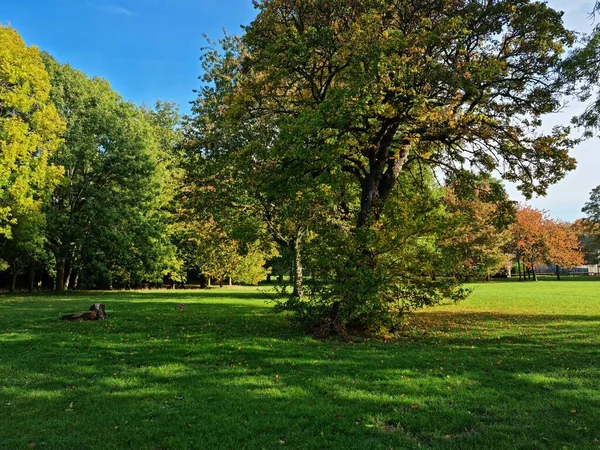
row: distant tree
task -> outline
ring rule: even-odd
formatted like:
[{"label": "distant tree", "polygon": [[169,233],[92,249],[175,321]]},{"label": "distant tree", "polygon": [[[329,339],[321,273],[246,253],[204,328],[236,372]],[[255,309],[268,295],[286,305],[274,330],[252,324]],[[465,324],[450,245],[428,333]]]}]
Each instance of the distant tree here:
[{"label": "distant tree", "polygon": [[563,267],[569,268],[584,264],[584,255],[581,249],[575,226],[571,224],[554,220],[548,220],[545,225],[547,228],[547,249],[546,262],[555,265],[557,279],[560,279],[560,268]]},{"label": "distant tree", "polygon": [[535,271],[535,264],[541,263],[545,262],[547,253],[547,236],[544,224],[547,219],[547,215],[543,212],[528,206],[522,206],[517,209],[515,224],[511,225],[511,230],[517,261],[519,268],[519,278],[521,278],[521,267],[526,267],[533,275],[535,281],[537,279]]},{"label": "distant tree", "polygon": [[160,209],[169,202],[171,177],[161,147],[157,130],[159,119],[151,120],[149,113],[120,98],[105,80],[88,77],[67,65],[61,65],[45,54],[45,62],[51,78],[51,99],[67,124],[64,142],[51,160],[65,168],[65,177],[53,193],[52,199],[45,208],[46,217],[47,245],[54,255],[56,263],[56,291],[63,291],[80,282],[80,273],[88,276],[83,281],[87,287],[135,286],[144,281],[158,281],[162,279],[163,266],[170,249],[166,237],[166,219]]},{"label": "distant tree", "polygon": [[30,272],[30,290],[34,274],[37,265],[42,263],[47,257],[45,250],[44,217],[39,208],[34,206],[32,209],[27,209],[19,208],[13,211],[15,221],[10,227],[11,232],[10,237],[4,236],[0,236],[0,255],[6,263],[11,277],[11,281],[9,287],[10,292],[15,292],[17,277],[24,272],[29,266]]},{"label": "distant tree", "polygon": [[174,227],[174,236],[180,258],[185,262],[185,266],[189,269],[196,269],[209,279],[214,278],[221,286],[226,278],[232,276],[239,264],[242,258],[239,252],[239,243],[226,233],[214,219],[210,218],[203,221],[197,221],[189,219],[180,220]]},{"label": "distant tree", "polygon": [[600,225],[600,186],[598,186],[592,190],[590,194],[590,199],[586,203],[582,209],[582,211],[586,216],[586,220]]},{"label": "distant tree", "polygon": [[249,245],[246,253],[242,258],[232,274],[233,279],[238,282],[251,285],[257,285],[259,282],[264,280],[267,275],[271,273],[271,268],[267,266],[267,260],[279,254],[274,248],[271,252],[265,252],[259,241],[258,241]]},{"label": "distant tree", "polygon": [[440,245],[443,257],[452,263],[449,273],[466,280],[476,277],[489,277],[507,267],[510,256],[504,250],[510,239],[509,226],[514,219],[514,207],[500,183],[492,179],[484,179],[463,184],[458,180],[447,187],[444,202],[447,213],[441,237]]},{"label": "distant tree", "polygon": [[583,263],[583,257],[575,229],[572,225],[552,219],[544,212],[528,206],[520,206],[517,211],[515,223],[510,227],[518,264],[522,262],[532,273],[534,280],[537,280],[535,269],[535,264],[555,264],[557,277],[560,278],[560,266],[567,267],[572,267]]},{"label": "distant tree", "polygon": [[578,230],[582,247],[584,249],[588,263],[593,264],[598,264],[600,257],[600,185],[591,191],[589,200],[584,206],[582,210],[586,217],[578,222]]}]

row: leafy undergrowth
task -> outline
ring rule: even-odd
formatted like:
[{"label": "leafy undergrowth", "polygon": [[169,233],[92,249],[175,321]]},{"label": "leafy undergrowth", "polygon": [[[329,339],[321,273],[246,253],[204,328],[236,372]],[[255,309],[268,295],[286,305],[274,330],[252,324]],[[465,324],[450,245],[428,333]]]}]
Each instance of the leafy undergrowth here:
[{"label": "leafy undergrowth", "polygon": [[[79,294],[62,297],[51,295],[0,296],[0,449],[264,449],[424,449],[583,449],[600,447],[600,282],[537,282],[475,284],[472,297],[460,305],[434,308],[412,315],[402,338],[395,342],[364,341],[353,344],[315,341],[292,328],[284,317],[273,314],[264,294],[254,289]],[[61,322],[60,315],[87,309],[92,302],[105,302],[110,319],[102,322]],[[187,305],[183,311],[176,308],[178,302]]]}]

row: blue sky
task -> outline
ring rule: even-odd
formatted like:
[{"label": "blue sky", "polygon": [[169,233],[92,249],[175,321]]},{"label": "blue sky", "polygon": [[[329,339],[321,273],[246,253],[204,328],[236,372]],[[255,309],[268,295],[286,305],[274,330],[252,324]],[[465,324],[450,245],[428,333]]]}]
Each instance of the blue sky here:
[{"label": "blue sky", "polygon": [[[183,112],[188,112],[188,102],[196,97],[191,90],[199,86],[198,76],[201,70],[199,61],[200,49],[205,44],[204,33],[213,39],[220,38],[224,27],[231,34],[241,32],[240,25],[249,23],[255,15],[251,0],[0,0],[0,23],[9,23],[20,32],[28,44],[34,44],[50,53],[61,62],[68,63],[91,76],[95,75],[105,78],[127,99],[152,105],[157,99],[174,101],[180,104]],[[581,216],[581,208],[587,199],[592,188],[600,184],[600,142],[594,138],[581,144],[572,152],[579,162],[578,169],[550,189],[548,196],[531,200],[530,205],[549,211],[553,217],[571,221]],[[565,12],[564,19],[568,28],[581,32],[589,31],[592,25],[588,15],[595,0],[548,0],[551,6]],[[564,111],[549,118],[548,125],[568,123],[571,117],[582,110],[582,106],[572,102]],[[522,200],[515,188],[509,185],[508,189],[513,199]]]},{"label": "blue sky", "polygon": [[90,75],[97,75],[107,79],[115,89],[125,97],[139,103],[153,104],[156,99],[176,101],[186,110],[188,102],[195,97],[191,90],[198,86],[200,48],[206,43],[203,33],[214,39],[220,37],[224,28],[230,33],[240,33],[240,24],[248,24],[256,14],[250,0],[106,0],[0,0],[0,22],[11,24],[24,38],[28,44],[33,44],[51,53],[58,61],[68,63]]}]

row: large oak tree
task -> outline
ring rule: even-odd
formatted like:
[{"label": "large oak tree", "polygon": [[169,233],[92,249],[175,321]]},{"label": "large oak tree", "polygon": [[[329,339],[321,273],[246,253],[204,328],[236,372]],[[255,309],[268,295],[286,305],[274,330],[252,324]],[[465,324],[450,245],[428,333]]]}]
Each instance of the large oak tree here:
[{"label": "large oak tree", "polygon": [[[298,192],[314,190],[325,184],[331,189],[314,206],[337,204],[337,208],[321,208],[329,218],[320,224],[341,231],[339,259],[346,259],[333,272],[343,291],[328,293],[332,312],[340,322],[352,320],[352,313],[343,315],[344,310],[368,311],[367,305],[375,303],[391,278],[379,272],[381,246],[375,242],[385,226],[398,226],[386,218],[395,215],[387,206],[403,171],[411,165],[423,165],[445,174],[501,172],[505,180],[517,182],[524,195],[540,194],[576,165],[568,153],[572,143],[565,127],[544,134],[540,118],[560,108],[560,96],[554,88],[556,70],[564,49],[574,38],[562,25],[561,14],[543,3],[524,0],[477,1],[471,0],[316,0],[263,0],[255,2],[259,13],[240,40],[226,40],[223,50],[211,53],[206,67],[211,87],[202,91],[198,105],[210,104],[214,119],[206,125],[218,129],[222,123],[234,124],[225,146],[218,143],[200,153],[227,155],[252,167],[258,162],[274,162],[269,171],[275,175],[292,174]],[[431,303],[432,286],[417,282],[409,293],[400,286],[405,279],[398,279],[398,296],[426,299],[417,304]],[[369,272],[381,283],[370,283],[370,292],[364,290]]]}]

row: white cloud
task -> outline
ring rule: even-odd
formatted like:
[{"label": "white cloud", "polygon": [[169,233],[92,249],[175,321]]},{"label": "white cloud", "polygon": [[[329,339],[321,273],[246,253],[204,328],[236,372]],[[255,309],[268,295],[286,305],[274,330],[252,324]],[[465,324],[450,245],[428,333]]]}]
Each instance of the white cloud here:
[{"label": "white cloud", "polygon": [[107,5],[103,5],[99,6],[100,9],[106,12],[119,15],[132,17],[137,15],[135,13],[125,8],[115,5],[105,4]]}]

